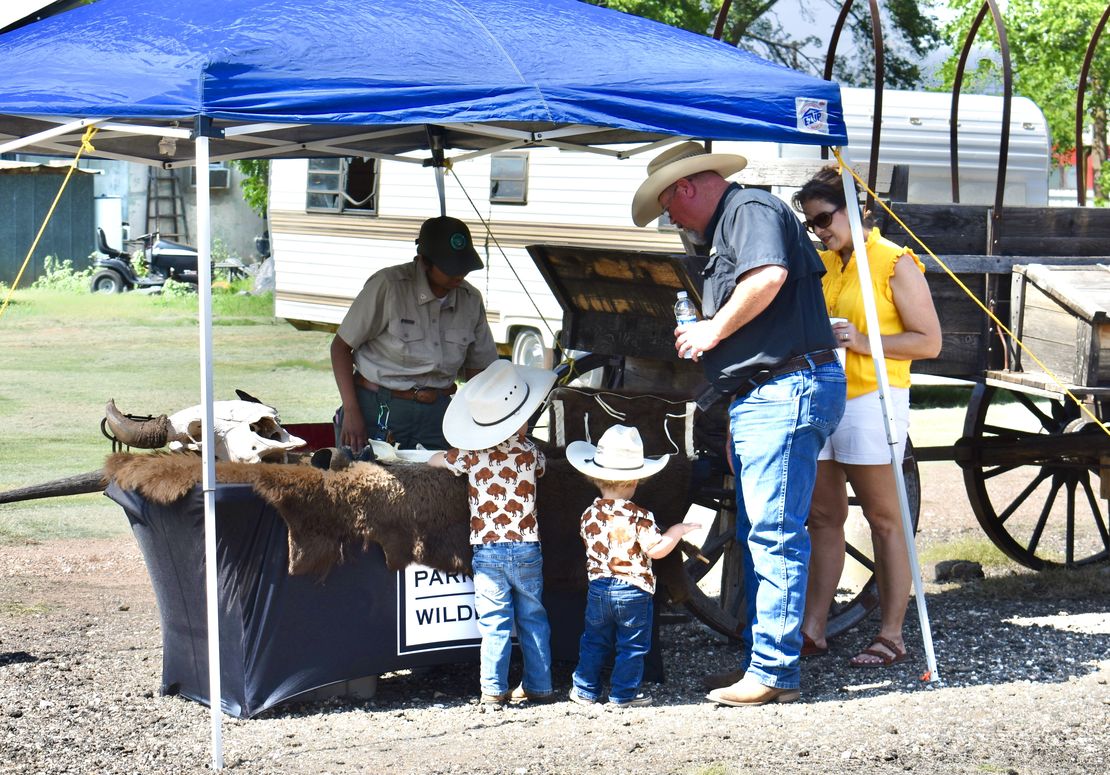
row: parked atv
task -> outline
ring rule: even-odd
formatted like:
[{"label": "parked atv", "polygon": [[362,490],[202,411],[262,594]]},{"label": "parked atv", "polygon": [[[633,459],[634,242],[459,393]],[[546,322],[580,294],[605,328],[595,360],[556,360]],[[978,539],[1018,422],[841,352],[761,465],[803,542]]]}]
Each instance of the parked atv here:
[{"label": "parked atv", "polygon": [[133,241],[142,243],[148,274],[140,276],[135,270],[130,253],[109,247],[104,230],[98,227],[98,248],[102,256],[96,259],[90,285],[91,291],[97,293],[117,293],[136,289],[157,293],[168,279],[195,285],[198,281],[198,254],[195,248],[161,239],[158,231],[144,235]]}]

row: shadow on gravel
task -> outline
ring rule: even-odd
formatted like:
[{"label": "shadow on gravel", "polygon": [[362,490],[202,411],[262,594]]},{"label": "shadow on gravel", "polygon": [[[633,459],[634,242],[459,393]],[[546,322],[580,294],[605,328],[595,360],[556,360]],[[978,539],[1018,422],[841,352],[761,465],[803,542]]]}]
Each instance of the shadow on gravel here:
[{"label": "shadow on gravel", "polygon": [[0,667],[17,664],[30,663],[38,662],[40,658],[26,652],[21,651],[17,652],[0,652]]},{"label": "shadow on gravel", "polygon": [[915,604],[911,601],[904,630],[910,659],[890,667],[854,668],[847,665],[849,658],[866,646],[878,627],[878,612],[831,644],[829,655],[803,662],[803,683],[808,701],[839,700],[935,687],[1061,683],[1097,671],[1097,661],[1110,659],[1110,566],[1105,565],[1072,571],[1012,571],[1000,576],[960,583],[928,585],[926,595],[940,682],[931,683],[920,680],[927,666]]}]

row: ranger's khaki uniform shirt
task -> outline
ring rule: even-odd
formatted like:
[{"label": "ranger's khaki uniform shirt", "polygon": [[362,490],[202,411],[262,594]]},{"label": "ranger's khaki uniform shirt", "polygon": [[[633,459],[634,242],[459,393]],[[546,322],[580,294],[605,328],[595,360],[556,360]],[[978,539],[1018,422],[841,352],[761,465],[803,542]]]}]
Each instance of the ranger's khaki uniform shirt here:
[{"label": "ranger's khaki uniform shirt", "polygon": [[338,330],[339,337],[353,349],[356,369],[366,379],[392,390],[405,390],[415,387],[446,388],[454,382],[461,368],[482,370],[499,357],[487,321],[483,302],[477,289],[465,281],[441,300],[432,293],[421,263],[415,260],[378,271],[370,277],[352,304]]}]

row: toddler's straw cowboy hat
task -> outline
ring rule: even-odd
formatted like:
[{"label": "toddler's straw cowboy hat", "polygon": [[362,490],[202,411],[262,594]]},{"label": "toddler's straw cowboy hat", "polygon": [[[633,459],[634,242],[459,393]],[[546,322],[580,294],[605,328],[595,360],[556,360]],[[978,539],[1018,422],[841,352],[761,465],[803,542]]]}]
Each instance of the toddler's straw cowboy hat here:
[{"label": "toddler's straw cowboy hat", "polygon": [[495,446],[513,435],[543,403],[556,378],[555,372],[532,367],[518,366],[500,358],[461,387],[447,408],[443,421],[444,438],[455,448],[470,450],[484,449]]},{"label": "toddler's straw cowboy hat", "polygon": [[741,155],[708,153],[700,143],[688,141],[669,148],[654,158],[647,166],[648,176],[635,193],[632,204],[632,217],[635,224],[642,227],[660,216],[663,210],[657,199],[665,189],[678,180],[711,169],[726,178],[744,169],[748,160]]},{"label": "toddler's straw cowboy hat", "polygon": [[654,459],[644,457],[642,440],[636,428],[615,424],[605,431],[596,446],[584,441],[574,441],[566,447],[566,458],[574,468],[592,478],[607,481],[628,481],[644,479],[657,473],[666,465],[669,459],[667,455]]}]

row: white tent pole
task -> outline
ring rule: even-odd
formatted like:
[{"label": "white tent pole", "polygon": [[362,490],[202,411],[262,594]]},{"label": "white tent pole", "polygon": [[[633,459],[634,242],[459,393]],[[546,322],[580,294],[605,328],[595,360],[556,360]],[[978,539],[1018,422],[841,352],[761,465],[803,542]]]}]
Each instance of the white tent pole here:
[{"label": "white tent pole", "polygon": [[860,284],[863,298],[871,352],[873,357],[886,434],[890,451],[891,465],[895,479],[909,564],[913,581],[918,617],[926,655],[929,680],[938,682],[939,676],[915,543],[915,538],[902,469],[902,461],[896,458],[896,436],[893,416],[890,404],[890,390],[866,246],[854,180],[849,169],[850,161],[843,147],[840,152],[843,163],[841,174]]},{"label": "white tent pole", "polygon": [[27,136],[15,139],[9,142],[0,144],[0,153],[14,152],[24,147],[72,132],[79,132],[88,126],[100,124],[107,119],[80,119]]},{"label": "white tent pole", "polygon": [[205,521],[205,573],[207,616],[210,718],[212,742],[212,769],[223,769],[221,717],[221,699],[218,581],[216,548],[215,455],[214,431],[211,272],[211,231],[209,173],[209,137],[200,135],[195,138],[197,183],[196,188],[198,268],[198,293],[200,304],[200,319],[202,438],[202,485]]}]

